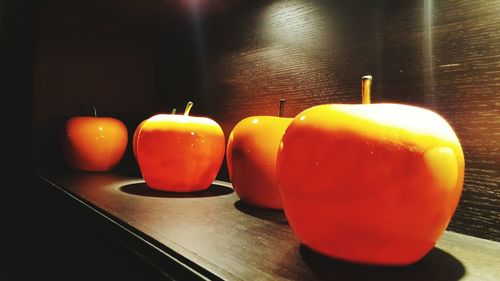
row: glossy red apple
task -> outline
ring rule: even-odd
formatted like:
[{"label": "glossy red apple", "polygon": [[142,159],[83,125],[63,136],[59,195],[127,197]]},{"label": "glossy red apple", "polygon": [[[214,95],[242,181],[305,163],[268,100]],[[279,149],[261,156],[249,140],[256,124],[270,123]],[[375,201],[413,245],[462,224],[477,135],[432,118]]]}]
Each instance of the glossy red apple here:
[{"label": "glossy red apple", "polygon": [[293,231],[302,243],[323,254],[354,262],[390,265],[405,265],[417,261],[430,251],[447,226],[456,208],[462,190],[464,174],[464,157],[460,143],[452,128],[441,116],[427,109],[399,104],[363,104],[359,105],[327,104],[310,108],[297,115],[285,132],[278,155],[278,180],[286,215]]},{"label": "glossy red apple", "polygon": [[136,142],[136,154],[139,167],[147,185],[153,189],[166,191],[183,192],[199,191],[206,189],[211,185],[219,170],[224,156],[225,140],[221,127],[213,120],[208,118],[188,116],[192,103],[189,103],[184,115],[166,114],[158,114],[144,121],[140,127]]},{"label": "glossy red apple", "polygon": [[62,143],[62,149],[63,155],[72,168],[88,171],[107,171],[112,169],[117,165],[124,155],[127,146],[128,138],[128,134],[126,126],[120,120],[110,117],[95,117],[78,116],[70,118],[66,123]]},{"label": "glossy red apple", "polygon": [[281,197],[278,189],[276,175],[276,159],[282,136],[293,118],[285,118],[281,117],[284,100],[280,100],[280,117],[272,116],[254,116],[246,118],[239,122],[234,128],[231,133],[228,141],[226,157],[230,177],[235,191],[242,201],[250,205],[266,208],[281,209],[282,207]]}]

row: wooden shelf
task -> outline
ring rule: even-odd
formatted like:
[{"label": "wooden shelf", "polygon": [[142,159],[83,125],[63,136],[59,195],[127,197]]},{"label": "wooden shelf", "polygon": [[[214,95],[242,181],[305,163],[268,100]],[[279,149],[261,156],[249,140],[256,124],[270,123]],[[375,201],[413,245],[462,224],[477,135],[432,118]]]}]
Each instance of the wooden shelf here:
[{"label": "wooden shelf", "polygon": [[50,190],[62,196],[71,205],[100,224],[116,238],[167,276],[174,279],[245,280],[277,280],[282,279],[299,280],[402,280],[497,280],[500,276],[500,243],[450,232],[446,232],[432,251],[416,264],[405,267],[383,267],[356,265],[324,257],[299,244],[290,229],[283,212],[257,209],[241,203],[229,183],[216,181],[207,191],[183,194],[157,192],[149,189],[140,178],[124,175],[117,172],[105,173],[89,173],[65,170],[36,169],[35,174],[46,183]]}]

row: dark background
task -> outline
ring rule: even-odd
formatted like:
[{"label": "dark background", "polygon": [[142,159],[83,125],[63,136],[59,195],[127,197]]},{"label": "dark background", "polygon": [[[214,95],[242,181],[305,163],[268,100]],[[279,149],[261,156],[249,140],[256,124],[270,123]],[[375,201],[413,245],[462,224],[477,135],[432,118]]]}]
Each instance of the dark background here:
[{"label": "dark background", "polygon": [[[79,1],[46,0],[42,1],[4,0],[0,2],[0,75],[4,120],[4,150],[8,167],[2,197],[6,226],[2,240],[11,253],[2,263],[13,259],[26,265],[61,262],[74,242],[62,242],[59,252],[41,244],[57,231],[76,236],[82,244],[114,245],[97,233],[90,241],[77,233],[89,228],[76,217],[58,217],[57,201],[30,180],[30,165],[59,165],[58,135],[65,120],[74,115],[90,115],[94,104],[100,115],[117,117],[126,123],[131,134],[139,122],[158,112],[168,112],[174,107],[182,109],[188,100],[196,102],[191,114],[208,116],[220,123],[227,137],[237,121],[251,115],[275,115],[280,97],[287,99],[286,115],[293,116],[311,106],[324,103],[359,103],[360,77],[368,73],[374,76],[372,102],[396,102],[426,107],[444,116],[456,131],[465,152],[466,168],[464,191],[449,230],[484,238],[500,241],[500,192],[498,188],[500,181],[500,46],[500,3],[496,1],[319,1],[278,0],[274,1],[162,1],[158,0],[136,1],[101,0]],[[119,169],[137,175],[137,168],[129,149]],[[82,264],[88,264],[96,253],[80,253]],[[218,178],[228,180],[225,163]],[[55,259],[49,263],[42,252]]]}]

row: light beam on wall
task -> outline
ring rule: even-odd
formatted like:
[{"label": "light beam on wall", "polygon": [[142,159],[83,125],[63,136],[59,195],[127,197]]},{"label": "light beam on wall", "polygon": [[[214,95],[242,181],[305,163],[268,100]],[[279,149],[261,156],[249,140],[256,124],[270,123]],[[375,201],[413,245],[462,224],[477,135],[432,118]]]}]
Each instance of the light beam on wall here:
[{"label": "light beam on wall", "polygon": [[433,0],[424,0],[423,15],[423,28],[424,26],[423,35],[423,45],[424,67],[424,75],[425,91],[424,96],[427,103],[435,107],[436,103],[435,90],[434,92],[435,83],[434,78],[433,45],[433,35],[432,31],[433,25]]},{"label": "light beam on wall", "polygon": [[281,1],[272,5],[264,12],[262,21],[265,38],[275,44],[294,45],[296,46],[301,45],[307,46],[310,48],[316,46],[323,41],[325,36],[329,36],[333,35],[329,31],[332,27],[330,22],[324,22],[329,20],[332,15],[324,14],[326,10],[319,8],[317,3],[305,1]]}]

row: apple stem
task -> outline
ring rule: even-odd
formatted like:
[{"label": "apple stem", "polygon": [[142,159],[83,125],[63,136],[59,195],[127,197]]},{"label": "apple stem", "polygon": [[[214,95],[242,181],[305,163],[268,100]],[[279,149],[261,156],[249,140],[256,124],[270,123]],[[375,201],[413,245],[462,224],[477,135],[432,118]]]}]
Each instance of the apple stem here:
[{"label": "apple stem", "polygon": [[370,104],[371,102],[371,89],[372,79],[373,79],[371,75],[366,75],[362,77],[361,90],[361,94],[362,104]]},{"label": "apple stem", "polygon": [[176,114],[176,108],[173,108],[171,114]]},{"label": "apple stem", "polygon": [[193,105],[193,101],[192,103],[191,101],[187,103],[184,113],[184,116],[188,116]]},{"label": "apple stem", "polygon": [[95,105],[93,105],[94,115],[97,119],[97,113]]},{"label": "apple stem", "polygon": [[279,102],[279,106],[278,115],[279,117],[283,117],[284,112],[284,108],[286,101],[286,99],[282,98],[281,98]]}]

